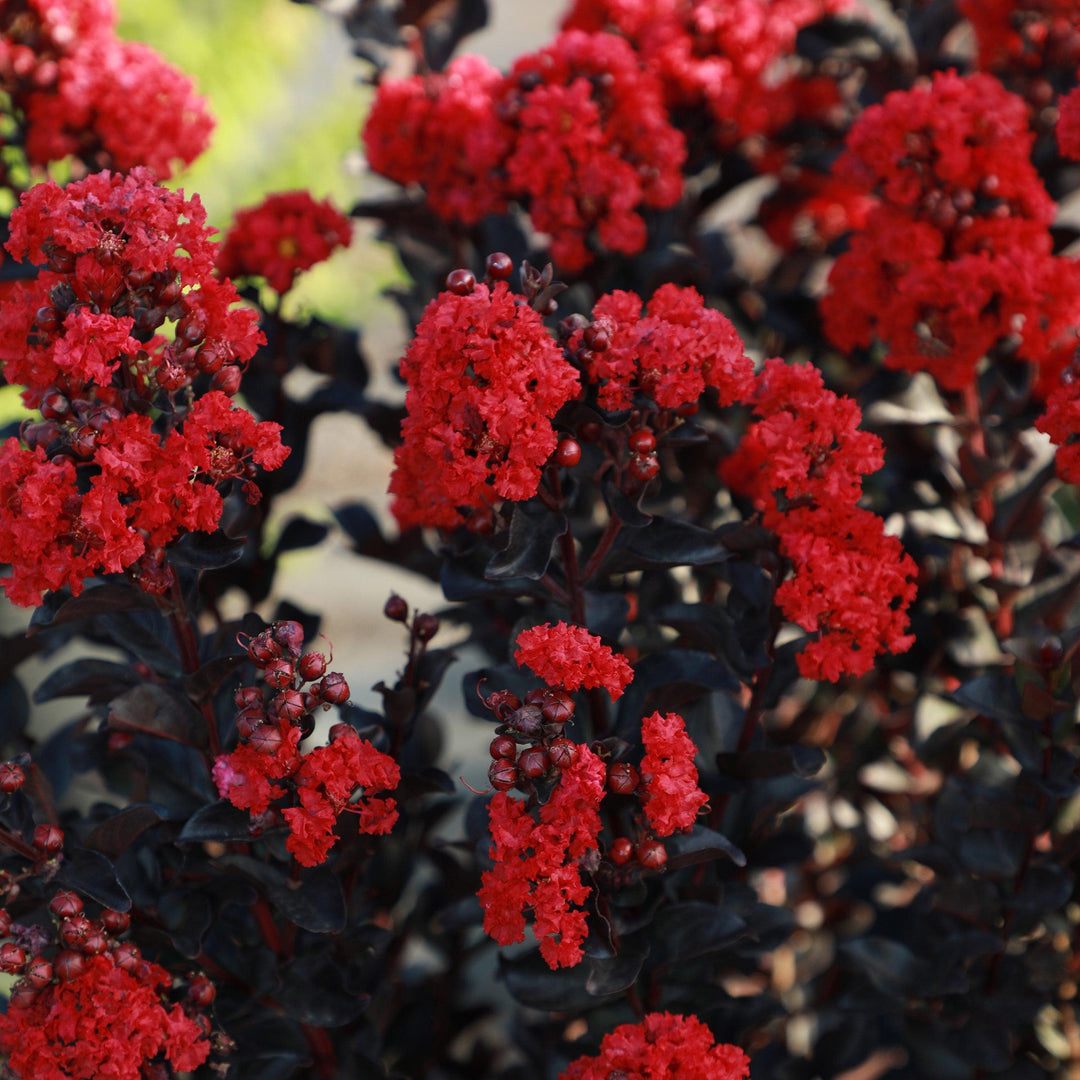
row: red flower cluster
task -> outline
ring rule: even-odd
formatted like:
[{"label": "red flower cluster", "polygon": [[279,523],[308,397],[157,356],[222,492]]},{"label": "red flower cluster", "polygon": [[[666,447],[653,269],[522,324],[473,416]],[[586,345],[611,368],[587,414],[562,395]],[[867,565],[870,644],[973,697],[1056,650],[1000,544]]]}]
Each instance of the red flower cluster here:
[{"label": "red flower cluster", "polygon": [[750,135],[775,133],[797,116],[825,110],[837,102],[835,84],[822,80],[808,80],[795,53],[796,34],[803,28],[851,6],[848,0],[577,0],[562,25],[589,32],[616,30],[630,41],[646,67],[661,79],[667,106],[673,110],[705,107],[713,116],[719,141],[729,145]]},{"label": "red flower cluster", "polygon": [[524,501],[537,493],[542,469],[558,442],[551,421],[558,409],[579,392],[578,375],[555,344],[539,316],[500,282],[492,288],[480,283],[465,295],[445,291],[429,304],[399,369],[408,386],[407,411],[390,485],[393,512],[402,529],[417,525],[452,528],[464,522],[472,510],[489,509],[501,499]]},{"label": "red flower cluster", "polygon": [[340,813],[347,811],[358,815],[360,833],[387,834],[397,820],[396,801],[372,794],[395,789],[401,776],[397,763],[361,738],[345,723],[331,728],[331,742],[302,756],[298,746],[312,726],[303,723],[316,708],[345,703],[349,696],[349,685],[339,673],[327,672],[327,658],[319,653],[302,654],[303,630],[299,623],[289,621],[275,624],[248,642],[247,651],[270,692],[266,694],[258,687],[244,687],[236,691],[238,747],[229,754],[218,757],[212,774],[221,796],[256,819],[266,815],[272,801],[284,798],[294,790],[298,800],[280,810],[291,831],[285,845],[302,866],[320,865],[337,840],[334,831]]},{"label": "red flower cluster", "polygon": [[316,202],[308,192],[300,190],[269,195],[259,206],[239,211],[218,253],[217,268],[223,276],[231,278],[253,276],[264,276],[272,288],[281,295],[290,289],[297,273],[327,259],[335,249],[351,243],[352,223],[327,200]]},{"label": "red flower cluster", "polygon": [[948,71],[911,90],[888,94],[883,104],[868,108],[852,128],[835,175],[882,199],[831,270],[829,294],[821,302],[826,331],[837,346],[846,351],[878,340],[887,346],[886,365],[910,371],[928,370],[946,390],[960,390],[973,382],[979,361],[995,346],[1008,344],[1020,358],[1040,367],[1041,391],[1046,392],[1069,355],[1080,319],[1080,270],[1073,260],[1053,256],[1049,226],[1056,210],[1029,158],[1034,136],[1029,129],[1026,105],[991,76],[979,74],[964,78]]},{"label": "red flower cluster", "polygon": [[657,78],[644,69],[627,41],[612,35],[568,31],[538,53],[520,58],[505,79],[480,58],[464,57],[451,64],[445,73],[382,83],[362,134],[371,168],[401,183],[423,183],[431,209],[446,218],[471,224],[515,199],[527,207],[536,228],[552,235],[551,256],[568,272],[583,269],[594,257],[587,244],[593,229],[603,247],[630,255],[642,249],[646,238],[640,207],[671,207],[683,190],[680,169],[685,156],[684,138],[668,123]]},{"label": "red flower cluster", "polygon": [[195,94],[191,80],[145,45],[122,40],[114,34],[117,15],[112,0],[21,0],[0,6],[0,91],[7,97],[22,135],[21,142],[30,166],[43,166],[74,154],[90,169],[112,168],[124,171],[143,164],[161,178],[170,177],[174,161],[190,164],[206,147],[214,124],[203,100]]},{"label": "red flower cluster", "polygon": [[862,476],[881,468],[883,461],[880,439],[856,428],[862,417],[855,403],[825,390],[820,373],[809,365],[789,365],[777,358],[767,361],[759,378],[754,410],[760,420],[749,428],[735,453],[722,465],[723,475],[733,488],[751,496],[762,513],[763,524],[779,535],[781,552],[793,562],[794,576],[779,586],[775,600],[786,617],[817,637],[798,656],[799,671],[806,677],[836,680],[843,674],[865,675],[880,652],[904,652],[915,640],[906,633],[908,607],[915,596],[915,565],[895,537],[885,535],[880,518],[856,505],[862,493]]},{"label": "red flower cluster", "polygon": [[644,811],[650,827],[658,836],[671,836],[675,831],[692,828],[699,810],[709,801],[706,794],[698,788],[698,772],[694,762],[696,746],[686,731],[684,718],[675,713],[663,715],[655,712],[642,721],[642,736],[646,751],[640,766]]},{"label": "red flower cluster", "polygon": [[753,366],[731,321],[719,312],[706,307],[698,291],[666,283],[653,294],[643,318],[641,299],[633,292],[616,291],[601,297],[592,310],[592,326],[573,335],[571,346],[577,348],[590,383],[598,387],[598,403],[605,409],[618,410],[630,407],[637,392],[650,397],[662,409],[672,409],[697,401],[708,386],[716,390],[721,407],[747,399],[753,387]]},{"label": "red flower cluster", "polygon": [[710,1029],[695,1017],[666,1013],[649,1013],[640,1023],[621,1025],[603,1037],[598,1056],[579,1058],[560,1074],[560,1080],[610,1080],[614,1077],[643,1078],[677,1077],[681,1080],[748,1080],[750,1061],[741,1049],[729,1044],[716,1044]]},{"label": "red flower cluster", "polygon": [[549,799],[539,807],[536,816],[526,810],[524,804],[501,791],[493,796],[489,808],[494,868],[483,873],[479,899],[484,911],[484,930],[501,946],[524,940],[526,909],[531,909],[541,954],[552,969],[578,964],[583,956],[582,943],[587,935],[586,914],[581,906],[591,890],[582,880],[578,862],[588,852],[597,850],[601,824],[598,808],[605,791],[606,769],[601,759],[583,745],[567,759]]},{"label": "red flower cluster", "polygon": [[[20,976],[12,987],[7,1012],[0,1016],[0,1049],[10,1074],[24,1080],[96,1080],[101,1077],[136,1080],[147,1075],[143,1067],[163,1058],[178,1072],[191,1072],[205,1061],[210,1054],[209,1022],[199,1011],[192,992],[185,1004],[170,1004],[165,996],[172,985],[171,975],[159,965],[144,960],[135,945],[112,938],[128,928],[128,915],[107,910],[96,920],[84,916],[82,902],[74,892],[58,892],[49,905],[57,921],[55,955],[49,958],[42,927],[13,924],[6,911],[0,912],[0,931],[15,941],[0,947],[0,971]],[[203,1005],[213,997],[214,986],[204,978],[198,981]]]},{"label": "red flower cluster", "polygon": [[1075,160],[1080,160],[1080,87],[1076,87],[1057,101],[1059,115],[1056,127],[1056,134],[1059,150],[1062,156]]},{"label": "red flower cluster", "polygon": [[633,678],[633,670],[625,658],[616,654],[583,627],[560,622],[553,624],[541,624],[519,633],[516,644],[515,659],[519,666],[527,666],[550,686],[573,691],[582,688],[605,688],[613,700],[620,697]]}]

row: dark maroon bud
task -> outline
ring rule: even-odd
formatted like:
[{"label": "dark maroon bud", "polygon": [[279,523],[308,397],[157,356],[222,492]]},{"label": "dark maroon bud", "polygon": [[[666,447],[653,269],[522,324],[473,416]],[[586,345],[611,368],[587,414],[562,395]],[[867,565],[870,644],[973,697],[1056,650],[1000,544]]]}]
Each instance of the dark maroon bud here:
[{"label": "dark maroon bud", "polygon": [[689,402],[678,406],[675,411],[678,416],[686,418],[696,415],[700,407],[698,402]]},{"label": "dark maroon bud", "polygon": [[624,865],[630,861],[634,853],[634,848],[632,843],[627,837],[620,837],[615,840],[611,846],[609,856],[614,864],[620,866]]},{"label": "dark maroon bud", "polygon": [[147,284],[153,275],[152,271],[145,267],[133,267],[125,274],[125,279],[130,288],[136,290]]},{"label": "dark maroon bud", "polygon": [[90,922],[85,916],[80,914],[62,921],[59,928],[59,935],[64,944],[69,947],[79,947],[90,932],[91,928]]},{"label": "dark maroon bud", "polygon": [[273,624],[272,628],[273,638],[281,648],[285,655],[294,659],[298,658],[302,652],[304,640],[304,633],[302,625],[294,619]]},{"label": "dark maroon bud", "polygon": [[98,433],[86,424],[76,429],[71,439],[71,448],[76,455],[82,458],[92,457],[96,450],[98,441]]},{"label": "dark maroon bud", "polygon": [[574,334],[583,329],[589,325],[588,320],[581,314],[575,313],[563,319],[558,323],[557,330],[560,341],[565,342],[572,338]]},{"label": "dark maroon bud", "polygon": [[517,755],[517,744],[514,739],[506,735],[499,735],[494,738],[489,746],[489,753],[492,758],[498,760],[502,759],[512,761],[516,759]]},{"label": "dark maroon bud", "polygon": [[644,455],[635,455],[631,458],[629,466],[629,473],[636,480],[646,482],[654,478],[658,473],[660,468],[658,460],[654,453]]},{"label": "dark maroon bud", "polygon": [[294,681],[295,673],[294,667],[289,661],[282,658],[271,661],[265,665],[261,678],[275,690],[283,690],[292,686]]},{"label": "dark maroon bud", "polygon": [[486,273],[492,279],[498,281],[504,281],[509,279],[513,272],[513,262],[509,255],[503,252],[496,252],[489,255],[485,262]]},{"label": "dark maroon bud", "polygon": [[26,954],[24,950],[11,942],[0,945],[0,970],[8,974],[16,974],[21,970],[26,961]]},{"label": "dark maroon bud", "polygon": [[250,641],[247,650],[252,660],[258,667],[262,667],[281,656],[281,648],[275,640],[269,631],[263,631]]},{"label": "dark maroon bud", "polygon": [[225,362],[225,356],[214,345],[206,345],[198,351],[196,358],[196,366],[199,371],[206,373],[217,373],[222,369]]},{"label": "dark maroon bud", "polygon": [[39,446],[46,448],[59,437],[61,430],[60,426],[53,420],[40,423],[26,425],[22,430],[21,434],[28,447],[32,450]]},{"label": "dark maroon bud", "polygon": [[267,716],[261,705],[253,705],[238,711],[236,718],[237,733],[241,738],[248,739],[261,724],[265,722]]},{"label": "dark maroon bud", "polygon": [[542,716],[540,707],[536,705],[526,704],[509,715],[505,722],[508,726],[528,736],[540,737],[542,724]]},{"label": "dark maroon bud", "polygon": [[494,691],[485,701],[486,706],[493,711],[498,720],[503,721],[515,710],[521,706],[521,700],[508,690]]},{"label": "dark maroon bud", "polygon": [[55,826],[42,824],[35,827],[33,838],[33,846],[46,855],[52,855],[62,850],[64,843],[64,836],[62,831]]},{"label": "dark maroon bud", "polygon": [[111,407],[103,407],[93,411],[88,420],[89,426],[100,434],[121,419],[123,414],[118,410]]},{"label": "dark maroon bud", "polygon": [[291,722],[296,721],[307,712],[304,695],[296,690],[291,689],[283,692],[276,697],[274,703],[276,713],[279,719],[285,719]]},{"label": "dark maroon bud", "polygon": [[567,693],[557,690],[551,690],[545,695],[544,699],[540,704],[542,715],[545,721],[550,724],[565,724],[572,718],[575,707],[573,700]]},{"label": "dark maroon bud", "polygon": [[308,653],[301,657],[298,666],[299,674],[304,681],[313,681],[319,679],[327,672],[327,660],[324,654],[318,653]]},{"label": "dark maroon bud", "polygon": [[112,957],[115,965],[120,969],[130,971],[141,962],[141,953],[133,943],[125,942],[118,945],[112,952]]},{"label": "dark maroon bud", "polygon": [[69,274],[74,271],[76,263],[75,255],[63,247],[56,246],[47,252],[48,266],[53,272],[61,274]]},{"label": "dark maroon bud", "polygon": [[648,869],[659,870],[665,865],[668,857],[663,842],[653,839],[643,841],[635,848],[638,861]]},{"label": "dark maroon bud", "polygon": [[39,994],[39,988],[34,986],[28,981],[19,981],[12,988],[9,1000],[9,1007],[17,1009],[28,1008],[34,1004]]},{"label": "dark maroon bud", "polygon": [[61,981],[67,981],[76,978],[85,970],[86,962],[85,957],[80,953],[65,949],[56,956],[54,964],[56,973]]},{"label": "dark maroon bud", "polygon": [[570,468],[576,466],[581,460],[581,447],[574,439],[566,438],[559,441],[555,451],[554,460],[556,465],[561,468]]},{"label": "dark maroon bud", "polygon": [[80,948],[87,955],[99,955],[105,952],[108,947],[108,942],[106,936],[99,930],[91,930],[83,940]]},{"label": "dark maroon bud", "polygon": [[263,699],[262,691],[259,687],[253,686],[239,687],[234,694],[234,702],[237,708],[241,710],[251,706],[257,706],[261,708]]},{"label": "dark maroon bud", "polygon": [[616,762],[609,765],[608,769],[607,782],[608,789],[614,793],[627,795],[632,793],[638,788],[639,778],[637,770],[630,764],[626,762]]},{"label": "dark maroon bud", "polygon": [[189,345],[193,345],[204,337],[205,327],[205,316],[199,311],[191,311],[179,320],[176,327],[176,339]]},{"label": "dark maroon bud", "polygon": [[257,752],[268,755],[272,755],[280,749],[283,739],[280,729],[275,725],[264,724],[255,730],[249,740],[249,745]]},{"label": "dark maroon bud", "polygon": [[542,705],[548,693],[548,688],[535,688],[528,691],[525,696],[524,701],[525,705]]},{"label": "dark maroon bud", "polygon": [[610,345],[609,329],[607,325],[598,322],[590,325],[584,330],[583,339],[585,346],[593,352],[606,352]]},{"label": "dark maroon bud", "polygon": [[79,915],[83,910],[83,903],[80,897],[72,891],[60,891],[55,894],[50,903],[49,907],[52,914],[61,919],[67,919]]},{"label": "dark maroon bud", "polygon": [[216,372],[211,381],[211,389],[219,391],[229,396],[235,395],[239,390],[242,380],[243,373],[237,365],[228,365]]},{"label": "dark maroon bud", "polygon": [[476,285],[475,275],[467,269],[460,268],[451,271],[446,280],[446,288],[453,293],[460,296],[466,296],[472,293]]},{"label": "dark maroon bud", "polygon": [[553,741],[547,749],[553,766],[559,769],[564,769],[572,765],[576,759],[579,745],[566,739],[561,738]]},{"label": "dark maroon bud", "polygon": [[68,398],[58,390],[51,390],[43,396],[40,408],[43,418],[47,420],[62,420],[71,413],[71,407]]},{"label": "dark maroon bud", "polygon": [[59,330],[63,316],[53,305],[45,305],[36,312],[34,322],[36,331],[46,334],[52,334]]},{"label": "dark maroon bud", "polygon": [[390,620],[404,622],[408,619],[409,610],[407,602],[401,597],[395,594],[388,599],[384,607],[384,615]]},{"label": "dark maroon bud", "polygon": [[518,781],[519,775],[514,762],[503,759],[493,761],[489,767],[488,774],[489,781],[494,788],[499,791],[505,791],[514,787]]},{"label": "dark maroon bud", "polygon": [[105,909],[101,915],[101,921],[104,928],[108,933],[116,935],[124,933],[130,926],[130,916],[126,913],[117,911],[110,909]]},{"label": "dark maroon bud", "polygon": [[582,441],[589,442],[598,442],[602,433],[602,425],[595,421],[586,421],[579,425],[578,430],[578,434]]},{"label": "dark maroon bud", "polygon": [[343,704],[348,700],[350,693],[349,686],[343,675],[337,672],[330,672],[316,685],[315,692],[322,701],[338,705]]},{"label": "dark maroon bud", "polygon": [[419,614],[414,623],[414,631],[418,639],[422,642],[428,642],[437,634],[440,625],[438,620],[435,616],[428,614]]},{"label": "dark maroon bud", "polygon": [[650,453],[655,449],[656,443],[656,438],[652,431],[645,429],[639,429],[631,434],[629,440],[629,446],[636,454],[646,454]]},{"label": "dark maroon bud", "polygon": [[303,690],[301,694],[305,713],[310,713],[315,711],[320,704],[320,700],[316,694],[309,690]]},{"label": "dark maroon bud", "polygon": [[20,766],[12,762],[6,762],[0,765],[0,790],[6,794],[11,794],[20,789],[25,781],[25,774]]},{"label": "dark maroon bud", "polygon": [[192,982],[188,990],[188,999],[199,1008],[206,1008],[212,1004],[216,996],[216,989],[213,983],[206,977],[199,977]]},{"label": "dark maroon bud", "polygon": [[10,914],[4,909],[0,909],[0,937],[5,937],[10,933],[12,922]]},{"label": "dark maroon bud", "polygon": [[49,984],[53,977],[53,965],[43,957],[37,956],[30,961],[26,971],[26,984],[35,989],[40,989]]},{"label": "dark maroon bud", "polygon": [[523,775],[531,779],[535,779],[547,773],[551,767],[551,761],[548,753],[543,747],[531,747],[522,752],[518,760],[518,767]]},{"label": "dark maroon bud", "polygon": [[329,731],[329,741],[334,742],[351,734],[355,734],[355,730],[350,724],[343,722],[333,724]]}]

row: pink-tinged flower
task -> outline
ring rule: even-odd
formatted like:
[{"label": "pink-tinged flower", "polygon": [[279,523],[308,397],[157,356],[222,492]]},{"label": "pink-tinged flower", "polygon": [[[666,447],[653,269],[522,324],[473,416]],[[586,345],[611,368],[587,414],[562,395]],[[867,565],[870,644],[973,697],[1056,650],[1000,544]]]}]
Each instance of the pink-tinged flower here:
[{"label": "pink-tinged flower", "polygon": [[502,500],[524,501],[538,490],[542,468],[556,447],[556,435],[551,422],[559,408],[579,392],[579,377],[552,339],[537,312],[517,302],[504,282],[491,288],[479,283],[467,296],[445,291],[429,304],[400,367],[408,386],[407,411],[390,485],[393,512],[402,529],[417,525],[450,529],[464,522],[472,510],[487,510]]},{"label": "pink-tinged flower", "polygon": [[238,211],[218,254],[217,265],[219,272],[227,278],[263,276],[279,294],[290,290],[297,273],[324,261],[338,248],[349,244],[352,233],[351,222],[327,200],[316,202],[308,191],[291,191],[267,196],[259,206]]},{"label": "pink-tinged flower", "polygon": [[651,828],[658,836],[670,836],[676,831],[692,827],[701,808],[706,805],[708,797],[698,786],[698,772],[694,762],[696,747],[687,732],[683,718],[675,713],[663,715],[656,712],[642,720],[642,737],[646,750],[640,766],[641,782],[644,793],[644,812]]},{"label": "pink-tinged flower", "polygon": [[650,1078],[677,1077],[681,1080],[748,1080],[750,1062],[743,1050],[730,1044],[716,1044],[710,1029],[696,1017],[665,1013],[649,1013],[640,1023],[621,1025],[603,1037],[598,1055],[578,1057],[560,1076],[560,1080],[607,1080],[615,1076]]},{"label": "pink-tinged flower", "polygon": [[633,670],[628,661],[603,644],[600,638],[589,633],[584,627],[559,622],[555,624],[542,624],[521,632],[516,643],[515,660],[519,666],[527,666],[550,686],[573,691],[582,687],[606,689],[613,700],[620,697],[633,678]]},{"label": "pink-tinged flower", "polygon": [[524,939],[527,911],[531,911],[541,954],[552,969],[576,965],[583,957],[582,945],[587,935],[586,914],[582,906],[591,890],[582,880],[578,863],[582,856],[598,849],[598,835],[602,826],[598,809],[605,792],[606,766],[589,748],[582,746],[561,774],[547,802],[538,807],[535,817],[506,792],[496,792],[489,805],[493,868],[483,873],[479,899],[484,912],[484,930],[499,944],[508,945]]}]

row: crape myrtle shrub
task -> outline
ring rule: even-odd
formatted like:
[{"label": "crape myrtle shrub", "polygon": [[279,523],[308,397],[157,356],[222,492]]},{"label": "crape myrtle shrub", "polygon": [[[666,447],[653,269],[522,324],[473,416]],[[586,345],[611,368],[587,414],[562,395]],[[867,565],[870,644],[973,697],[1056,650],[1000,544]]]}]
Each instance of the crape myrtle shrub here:
[{"label": "crape myrtle shrub", "polygon": [[[0,986],[0,1054],[12,1078],[379,1077],[876,1079],[1073,1076],[1078,1068],[1078,708],[1080,282],[1068,209],[1080,156],[1080,4],[1063,1],[860,4],[854,0],[575,0],[552,41],[500,71],[460,42],[487,21],[483,1],[326,4],[355,40],[359,72],[377,86],[361,135],[376,194],[345,212],[304,192],[273,193],[216,240],[197,195],[160,184],[206,146],[213,119],[187,78],[143,46],[118,40],[110,0],[0,0],[0,179],[10,206],[0,284],[0,363],[30,412],[0,447],[0,585],[31,623],[0,650]],[[281,554],[322,542],[330,526],[298,516],[271,523],[274,500],[300,477],[312,422],[329,410],[360,415],[393,450],[390,533],[361,500],[331,508],[356,552],[439,582],[447,606],[429,614],[393,594],[382,612],[405,649],[401,670],[377,685],[378,712],[355,705],[313,611],[266,607]],[[357,332],[283,313],[295,277],[351,241],[351,217],[375,220],[409,275],[396,294],[411,332],[398,401],[373,398]],[[489,733],[488,790],[470,792],[440,748],[449,723]],[[71,721],[43,740],[29,722],[29,701],[75,700]],[[24,686],[19,664],[76,642],[82,650],[37,686]],[[238,588],[253,611],[228,621],[218,600]],[[87,773],[102,797],[87,808],[70,791]]]}]

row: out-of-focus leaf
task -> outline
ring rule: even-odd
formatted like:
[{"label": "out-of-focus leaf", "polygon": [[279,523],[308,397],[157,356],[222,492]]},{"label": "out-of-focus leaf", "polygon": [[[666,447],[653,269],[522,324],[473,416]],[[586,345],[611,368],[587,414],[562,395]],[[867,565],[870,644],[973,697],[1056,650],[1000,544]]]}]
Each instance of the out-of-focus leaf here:
[{"label": "out-of-focus leaf", "polygon": [[154,599],[133,585],[109,582],[83,591],[77,598],[63,592],[50,594],[34,612],[27,633],[33,635],[44,629],[83,618],[122,610],[154,608]]},{"label": "out-of-focus leaf", "polygon": [[119,730],[143,732],[189,745],[203,746],[206,738],[202,716],[184,699],[162,686],[154,684],[144,684],[133,688],[111,702],[108,720],[110,727]]},{"label": "out-of-focus leaf", "polygon": [[35,703],[42,703],[64,696],[89,696],[91,705],[110,701],[126,689],[141,684],[144,679],[129,665],[93,658],[83,658],[64,665],[56,669],[40,683],[34,692],[33,699]]},{"label": "out-of-focus leaf", "polygon": [[64,857],[55,879],[57,883],[90,897],[107,908],[123,912],[129,911],[131,904],[130,897],[118,878],[111,861],[102,853],[82,848],[65,849]]},{"label": "out-of-focus leaf", "polygon": [[162,818],[154,807],[145,803],[126,807],[99,824],[86,838],[87,845],[111,858],[118,858],[140,835],[160,822]]},{"label": "out-of-focus leaf", "polygon": [[242,841],[248,841],[250,837],[250,818],[247,812],[239,809],[223,798],[217,802],[204,806],[189,818],[177,838],[177,842],[204,842],[211,841],[224,843]]}]

